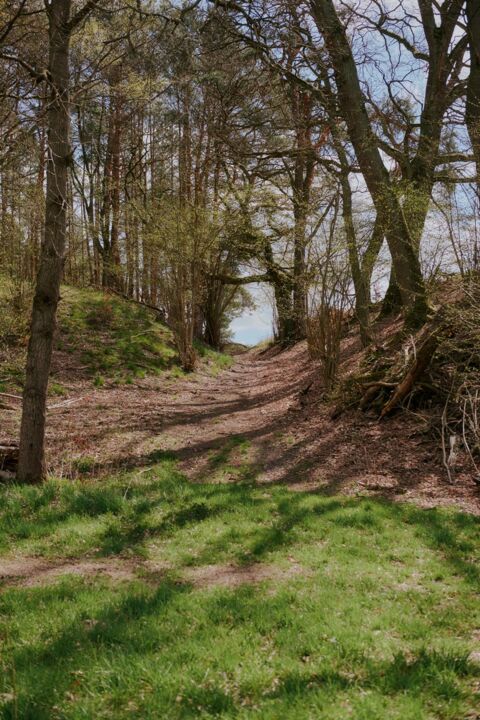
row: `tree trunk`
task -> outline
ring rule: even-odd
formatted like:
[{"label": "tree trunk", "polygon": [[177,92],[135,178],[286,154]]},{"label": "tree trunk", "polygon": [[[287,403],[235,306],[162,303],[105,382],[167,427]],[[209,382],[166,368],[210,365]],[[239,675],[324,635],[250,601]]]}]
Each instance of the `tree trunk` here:
[{"label": "tree trunk", "polygon": [[293,298],[293,331],[295,340],[302,340],[306,337],[307,299],[308,291],[306,273],[306,233],[311,189],[314,177],[315,162],[311,136],[312,114],[312,99],[310,95],[301,91],[295,83],[290,84],[290,97],[292,116],[295,124],[296,144],[295,166],[291,178],[293,196],[294,230]]},{"label": "tree trunk", "polygon": [[278,341],[281,345],[286,346],[295,342],[296,338],[297,325],[293,307],[291,285],[278,276],[273,281],[278,328],[277,326]]},{"label": "tree trunk", "polygon": [[476,164],[477,188],[478,200],[480,204],[480,7],[477,0],[467,0],[467,30],[469,39],[470,57],[470,71],[467,90],[466,115],[466,122],[472,146]]},{"label": "tree trunk", "polygon": [[399,286],[396,281],[393,265],[390,272],[389,284],[381,306],[380,318],[386,318],[396,314],[402,309],[402,298]]},{"label": "tree trunk", "polygon": [[427,312],[426,292],[419,262],[399,200],[392,185],[388,172],[381,158],[377,142],[368,117],[355,63],[345,30],[339,19],[332,0],[310,0],[314,19],[324,39],[334,70],[337,85],[339,105],[364,178],[379,217],[382,221],[384,233],[388,243],[404,306],[407,312],[407,319],[411,324],[418,325],[424,322]]},{"label": "tree trunk", "polygon": [[70,15],[71,0],[53,0],[48,7],[49,29],[49,66],[51,95],[48,106],[48,156],[45,231],[45,240],[42,248],[36,290],[33,302],[30,337],[28,349],[20,437],[18,476],[20,482],[35,483],[41,481],[45,475],[44,444],[47,389],[53,345],[60,284],[64,261],[66,234],[67,188],[68,165],[70,161],[69,72],[69,52],[70,30],[68,26]]},{"label": "tree trunk", "polygon": [[306,209],[300,206],[295,214],[294,262],[293,269],[294,273],[293,298],[293,306],[294,332],[295,338],[298,342],[306,337],[307,298],[306,268],[305,255],[306,251],[305,244]]},{"label": "tree trunk", "polygon": [[121,99],[118,85],[120,78],[119,66],[114,66],[110,81],[110,106],[108,135],[103,182],[103,198],[100,213],[102,242],[100,248],[102,260],[102,287],[121,291],[122,285],[119,269],[120,262],[119,249],[120,182],[120,151],[121,129]]},{"label": "tree trunk", "polygon": [[355,306],[356,314],[360,329],[361,344],[365,347],[371,342],[369,314],[370,298],[370,286],[371,272],[367,276],[362,272],[357,245],[354,225],[353,221],[351,188],[348,177],[348,171],[342,167],[341,179],[342,193],[342,207],[343,219],[348,251],[349,261],[355,293]]}]

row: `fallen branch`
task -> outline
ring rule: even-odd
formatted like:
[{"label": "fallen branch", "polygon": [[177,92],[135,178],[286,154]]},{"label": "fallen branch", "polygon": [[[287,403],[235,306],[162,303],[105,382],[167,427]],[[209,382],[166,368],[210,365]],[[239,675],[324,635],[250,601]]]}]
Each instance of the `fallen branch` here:
[{"label": "fallen branch", "polygon": [[362,411],[367,409],[372,403],[375,399],[379,393],[379,389],[382,390],[381,386],[377,383],[376,383],[369,386],[367,390],[364,394],[360,401],[359,407]]},{"label": "fallen branch", "polygon": [[436,350],[440,342],[440,330],[444,321],[444,313],[440,310],[431,322],[427,324],[421,332],[414,362],[400,383],[398,383],[395,390],[390,398],[384,406],[380,414],[381,419],[391,413],[409,394],[412,390],[416,382],[423,374],[429,365]]},{"label": "fallen branch", "polygon": [[[416,338],[412,337],[408,345],[402,348],[407,361],[400,369],[398,361],[390,370],[390,378],[388,374],[385,379],[371,380],[366,376],[361,384],[363,388],[363,395],[359,404],[360,410],[366,410],[375,403],[377,406],[385,403],[380,411],[380,418],[387,416],[403,401],[407,398],[414,386],[424,373],[428,366],[441,340],[440,330],[445,331],[445,309],[441,308],[430,321],[422,329]],[[408,363],[409,355],[412,356],[409,368]],[[413,344],[413,353],[409,352]],[[386,393],[388,398],[384,400]]]},{"label": "fallen branch", "polygon": [[166,313],[165,309],[135,298],[127,294],[112,288],[98,288],[102,291],[108,293],[113,294],[129,302],[133,303],[150,310],[156,313],[159,317],[161,322],[169,329],[173,329],[166,319]]},{"label": "fallen branch", "polygon": [[9,399],[13,399],[17,400],[21,402],[23,397],[15,395],[6,393],[1,393],[0,391],[0,397],[4,397]]},{"label": "fallen branch", "polygon": [[[85,398],[89,397],[88,394],[87,396],[83,396],[75,398],[70,399],[53,405],[48,405],[46,409],[49,410],[55,409],[69,405],[80,401]],[[4,393],[0,393],[0,396],[17,400],[22,402],[22,396],[9,395]],[[2,449],[0,445],[0,453]]]},{"label": "fallen branch", "polygon": [[77,398],[72,398],[69,400],[65,400],[62,402],[55,405],[47,405],[47,410],[55,410],[60,407],[64,407],[67,405],[71,405],[74,403],[79,402],[84,399],[88,395],[82,395],[81,397]]},{"label": "fallen branch", "polygon": [[364,388],[366,389],[371,388],[392,388],[396,386],[396,383],[392,382],[380,381],[374,381],[364,384]]},{"label": "fallen branch", "polygon": [[51,405],[47,406],[47,410],[51,410],[70,405],[80,401],[85,398],[90,396],[80,396],[82,397],[74,398],[70,399],[54,405]]}]

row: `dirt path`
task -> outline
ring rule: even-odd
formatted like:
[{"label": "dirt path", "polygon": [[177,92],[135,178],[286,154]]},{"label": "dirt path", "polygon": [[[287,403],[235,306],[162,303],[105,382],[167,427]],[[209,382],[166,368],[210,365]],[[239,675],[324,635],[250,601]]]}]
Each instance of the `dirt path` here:
[{"label": "dirt path", "polygon": [[[172,571],[171,567],[147,560],[122,558],[49,560],[36,557],[21,556],[12,558],[0,558],[0,589],[11,586],[38,587],[50,584],[66,575],[74,575],[82,577],[104,576],[115,582],[123,582],[141,578],[147,582],[158,584],[159,579],[165,578]],[[254,584],[267,580],[283,581],[305,572],[301,565],[295,562],[286,568],[282,568],[273,564],[261,563],[253,563],[249,565],[221,564],[183,568],[181,573],[176,572],[176,581],[190,583],[197,587],[223,586],[234,587],[244,584]]]},{"label": "dirt path", "polygon": [[[143,467],[154,463],[166,452],[173,452],[183,471],[194,481],[232,482],[244,479],[263,483],[282,482],[297,490],[316,490],[328,493],[362,494],[414,501],[423,506],[454,505],[464,510],[480,514],[478,488],[468,475],[459,473],[453,486],[446,484],[440,449],[426,430],[425,422],[418,418],[401,415],[380,423],[355,410],[334,421],[330,419],[331,407],[323,401],[318,370],[308,359],[304,343],[284,352],[250,352],[237,357],[232,367],[215,377],[205,368],[193,377],[184,379],[159,377],[140,380],[133,386],[95,388],[79,383],[71,389],[74,402],[52,409],[49,414],[48,431],[49,460],[53,473],[71,475],[80,472],[95,474],[110,473],[117,467]],[[344,347],[345,363],[354,355],[355,348]],[[14,435],[18,417],[9,419],[9,432]],[[309,393],[302,392],[311,385]]]}]

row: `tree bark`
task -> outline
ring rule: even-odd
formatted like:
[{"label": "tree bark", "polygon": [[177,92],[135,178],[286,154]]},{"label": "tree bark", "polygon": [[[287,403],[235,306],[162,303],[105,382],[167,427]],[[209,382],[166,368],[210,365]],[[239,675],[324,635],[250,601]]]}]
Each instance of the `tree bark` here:
[{"label": "tree bark", "polygon": [[363,263],[360,261],[353,218],[352,201],[352,195],[347,170],[343,166],[340,179],[342,191],[342,212],[350,266],[355,293],[355,311],[359,325],[361,342],[364,347],[368,346],[372,339],[370,329],[370,303],[371,299],[370,288],[374,263],[383,241],[383,233],[376,222]]},{"label": "tree bark", "polygon": [[17,477],[20,482],[29,483],[41,482],[45,475],[44,442],[47,390],[53,345],[60,284],[64,261],[66,234],[67,188],[68,165],[70,161],[69,74],[69,49],[70,33],[67,25],[70,18],[71,0],[52,0],[48,10],[49,26],[49,66],[51,94],[48,109],[48,152],[45,235],[32,310],[31,328],[27,359],[20,438],[19,460]]},{"label": "tree bark", "polygon": [[309,209],[311,189],[314,177],[315,163],[311,134],[312,116],[312,100],[310,95],[300,90],[295,83],[290,83],[290,99],[292,115],[295,125],[296,145],[295,164],[291,179],[294,222],[293,304],[293,332],[295,340],[299,341],[305,338],[306,332],[307,304],[306,255],[306,232]]},{"label": "tree bark", "polygon": [[416,325],[423,324],[427,314],[426,292],[418,258],[409,231],[403,211],[379,152],[378,144],[370,123],[361,89],[356,66],[346,34],[345,29],[339,19],[332,0],[311,0],[312,13],[319,30],[323,35],[335,74],[340,110],[349,130],[349,136],[378,215],[382,222],[384,231],[392,257],[392,261],[409,322]]},{"label": "tree bark", "polygon": [[[402,168],[402,178],[407,188],[404,199],[403,210],[406,222],[416,254],[418,255],[435,181],[435,171],[441,139],[444,116],[451,100],[453,84],[451,77],[459,79],[457,65],[462,53],[462,37],[453,43],[458,19],[462,10],[463,0],[453,0],[445,4],[445,10],[441,15],[441,23],[437,27],[433,14],[433,10],[430,3],[419,3],[423,27],[429,50],[428,57],[428,72],[419,127],[419,139],[415,155],[410,162],[406,152],[400,163]],[[395,268],[392,267],[389,284],[382,309],[382,315],[386,316],[400,310],[402,303],[400,287],[396,279]],[[475,31],[480,33],[480,26]]]},{"label": "tree bark", "polygon": [[50,95],[48,105],[48,148],[45,223],[45,236],[42,248],[33,303],[24,388],[17,477],[20,482],[37,483],[43,480],[46,472],[44,446],[47,391],[56,322],[56,314],[65,255],[67,224],[68,186],[68,168],[71,162],[69,81],[70,77],[70,40],[72,31],[93,9],[99,0],[90,0],[71,18],[71,0],[52,0],[46,7],[49,30],[49,59],[48,82]]},{"label": "tree bark", "polygon": [[480,203],[480,6],[477,0],[467,0],[467,29],[469,41],[470,57],[470,71],[467,89],[466,116],[466,122],[472,146],[476,164],[477,186],[477,192]]}]

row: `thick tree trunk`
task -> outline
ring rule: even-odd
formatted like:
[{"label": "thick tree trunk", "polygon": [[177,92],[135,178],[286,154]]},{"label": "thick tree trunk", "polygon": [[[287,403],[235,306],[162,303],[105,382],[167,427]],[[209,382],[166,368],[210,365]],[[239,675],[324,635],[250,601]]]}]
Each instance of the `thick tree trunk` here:
[{"label": "thick tree trunk", "polygon": [[305,229],[306,221],[304,208],[299,208],[295,216],[294,267],[293,308],[294,325],[295,324],[294,332],[296,340],[301,340],[305,338],[306,330],[307,304],[306,270],[305,255],[306,250],[305,245]]},{"label": "thick tree trunk", "polygon": [[273,280],[277,320],[277,340],[281,345],[286,346],[294,343],[297,338],[297,325],[293,307],[291,286],[280,278],[277,278]]},{"label": "thick tree trunk", "polygon": [[221,348],[222,320],[224,310],[222,301],[225,290],[225,285],[215,279],[211,279],[208,284],[205,301],[202,308],[202,314],[204,321],[204,331],[203,340],[212,347],[218,350]]},{"label": "thick tree trunk", "polygon": [[330,123],[330,130],[334,146],[340,162],[340,182],[342,194],[342,212],[351,272],[355,291],[355,310],[360,329],[360,335],[363,346],[367,346],[371,342],[370,323],[371,281],[374,267],[384,239],[382,224],[378,215],[367,247],[362,258],[360,257],[353,217],[353,210],[352,193],[349,178],[350,169],[348,157],[344,146],[344,142],[336,122],[336,104],[327,70],[323,67],[320,71],[324,89],[326,94],[325,103]]},{"label": "thick tree trunk", "polygon": [[48,8],[49,24],[49,71],[51,95],[48,106],[48,154],[45,235],[33,304],[30,337],[28,348],[21,428],[18,470],[18,481],[31,483],[40,482],[45,476],[44,448],[45,422],[47,390],[56,321],[56,312],[59,299],[59,291],[64,261],[66,234],[67,188],[68,165],[70,161],[69,72],[69,49],[70,31],[68,24],[70,16],[71,0],[53,0]]},{"label": "thick tree trunk", "polygon": [[332,0],[310,0],[314,18],[319,30],[322,34],[334,68],[340,108],[363,175],[378,215],[383,225],[383,230],[389,246],[397,280],[409,322],[418,325],[424,322],[427,312],[426,292],[419,262],[399,200],[391,183],[388,172],[381,158],[377,142],[368,117],[355,63],[345,30],[338,17]]},{"label": "thick tree trunk", "polygon": [[383,300],[380,315],[381,318],[386,318],[400,312],[402,305],[402,298],[399,286],[396,281],[394,269],[392,266],[390,273],[389,284]]},{"label": "thick tree trunk", "polygon": [[466,117],[466,122],[472,146],[476,164],[477,186],[478,199],[480,204],[480,6],[477,0],[467,0],[467,10],[468,32],[470,55],[470,72],[467,90]]},{"label": "thick tree trunk", "polygon": [[308,287],[306,273],[306,233],[311,189],[314,177],[315,162],[311,135],[312,113],[312,99],[310,95],[299,90],[298,86],[291,84],[290,95],[292,114],[296,127],[296,152],[294,172],[292,176],[293,206],[295,227],[294,232],[293,298],[293,308],[294,336],[297,341],[304,339],[306,335],[306,322],[308,310]]}]

